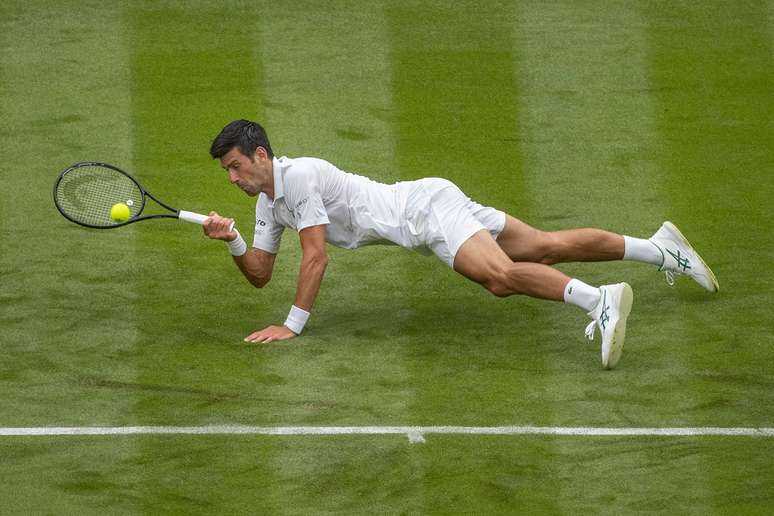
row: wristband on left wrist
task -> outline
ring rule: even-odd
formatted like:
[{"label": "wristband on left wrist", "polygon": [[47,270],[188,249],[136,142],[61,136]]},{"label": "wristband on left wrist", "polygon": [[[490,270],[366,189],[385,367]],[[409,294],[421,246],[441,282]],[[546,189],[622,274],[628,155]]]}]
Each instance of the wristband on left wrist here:
[{"label": "wristband on left wrist", "polygon": [[310,313],[294,305],[293,305],[284,324],[287,327],[297,335],[300,335],[310,315]]}]

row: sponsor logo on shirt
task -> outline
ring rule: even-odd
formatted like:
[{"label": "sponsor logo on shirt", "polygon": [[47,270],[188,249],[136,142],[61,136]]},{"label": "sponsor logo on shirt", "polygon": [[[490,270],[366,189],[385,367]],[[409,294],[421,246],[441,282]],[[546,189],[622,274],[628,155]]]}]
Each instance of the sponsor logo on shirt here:
[{"label": "sponsor logo on shirt", "polygon": [[296,204],[295,209],[296,211],[303,207],[308,201],[308,196],[297,203]]},{"label": "sponsor logo on shirt", "polygon": [[296,203],[295,207],[291,209],[290,207],[289,209],[289,213],[290,211],[291,215],[295,216],[295,213],[300,209],[308,202],[309,198],[305,196],[305,198]]}]

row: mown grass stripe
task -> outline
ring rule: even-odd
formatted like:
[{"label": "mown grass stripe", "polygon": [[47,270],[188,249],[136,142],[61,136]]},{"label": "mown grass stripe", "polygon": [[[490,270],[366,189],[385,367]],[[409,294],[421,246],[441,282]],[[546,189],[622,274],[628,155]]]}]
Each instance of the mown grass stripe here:
[{"label": "mown grass stripe", "polygon": [[[774,241],[770,203],[774,190],[771,174],[774,167],[774,56],[765,6],[762,2],[721,3],[712,7],[701,4],[678,4],[669,10],[647,9],[649,66],[660,137],[660,152],[656,155],[663,176],[662,196],[670,205],[670,213],[717,276],[722,290],[705,305],[706,296],[682,294],[683,300],[692,303],[691,310],[682,314],[688,327],[693,329],[689,340],[707,345],[686,350],[696,368],[714,367],[714,357],[732,348],[723,363],[737,372],[763,372],[761,354],[771,350],[770,309],[761,299],[774,288],[774,276],[760,273],[770,266]],[[751,396],[746,384],[745,391],[734,393],[752,408],[770,405],[772,390],[767,387]],[[696,387],[719,400],[728,400],[729,386],[720,386],[716,391],[702,380]],[[727,330],[742,324],[745,334],[729,346]],[[705,416],[714,419],[718,405],[705,405],[714,409]],[[734,403],[724,403],[722,407],[736,408]],[[680,44],[675,44],[678,33]]]},{"label": "mown grass stripe", "polygon": [[[388,46],[380,4],[333,1],[266,4],[263,10],[260,45],[265,78],[262,102],[265,107],[264,121],[276,154],[292,157],[311,156],[327,160],[343,170],[391,184],[400,179],[391,138]],[[275,401],[256,423],[275,424],[289,420],[302,424],[351,424],[357,421],[410,421],[406,411],[413,394],[406,365],[411,340],[396,334],[392,318],[399,317],[406,304],[401,293],[412,287],[400,274],[409,253],[395,247],[373,246],[354,251],[327,246],[330,261],[308,325],[300,338],[267,347],[263,364],[278,381],[263,388]],[[299,514],[325,512],[325,507],[336,506],[338,511],[366,496],[390,501],[390,512],[398,512],[396,502],[408,513],[418,513],[418,496],[407,491],[397,498],[393,490],[401,490],[413,470],[410,450],[393,441],[370,447],[354,441],[335,451],[315,440],[303,440],[289,447],[280,441],[266,440],[273,452],[267,461],[281,500],[294,499],[293,511]],[[301,255],[298,236],[293,229],[286,229],[273,280],[266,293],[284,318],[295,292]],[[364,495],[337,497],[349,482]],[[365,465],[353,468],[341,466],[355,457]],[[259,317],[264,324],[282,322],[270,320],[268,311]],[[383,513],[377,501],[369,510]]]},{"label": "mown grass stripe", "polygon": [[[0,153],[3,165],[0,182],[0,359],[0,417],[6,425],[41,425],[48,417],[67,425],[130,423],[134,398],[95,388],[88,379],[107,370],[113,379],[132,379],[136,373],[136,362],[132,360],[138,335],[137,317],[132,305],[137,293],[133,279],[137,272],[135,239],[131,232],[87,230],[64,219],[54,207],[51,191],[56,175],[68,165],[82,160],[101,160],[131,168],[132,148],[126,38],[123,11],[117,3],[66,0],[58,1],[0,1]],[[7,442],[0,448],[2,512],[7,514],[88,513],[87,505],[109,507],[109,513],[139,513],[139,504],[130,497],[114,496],[109,488],[112,471],[77,465],[81,457],[69,447],[46,441],[36,441],[28,448]],[[111,459],[124,465],[135,459],[139,446],[132,440],[109,444]],[[76,497],[60,484],[83,474],[88,478],[89,502],[70,504]],[[57,469],[57,458],[67,456],[68,468]]]},{"label": "mown grass stripe", "polygon": [[[305,2],[291,7],[281,4],[266,6],[259,33],[264,85],[261,101],[265,107],[264,121],[275,153],[293,158],[307,156],[323,159],[346,171],[386,183],[398,181],[390,134],[391,126],[386,116],[390,100],[390,87],[384,76],[389,73],[388,48],[379,5],[354,10],[345,1],[320,4]],[[402,310],[400,293],[406,286],[392,271],[401,269],[407,253],[395,247],[373,246],[354,251],[327,245],[329,263],[311,317],[302,336],[290,341],[282,353],[267,353],[262,363],[280,381],[271,386],[271,395],[277,398],[276,420],[260,421],[270,425],[287,418],[300,423],[326,423],[343,424],[374,416],[380,420],[405,420],[409,388],[394,381],[407,376],[403,346],[395,344],[394,326],[384,318]],[[256,326],[283,322],[296,291],[301,253],[297,231],[286,228],[270,285],[257,295],[273,306],[255,318]],[[277,344],[266,349],[283,348]]]},{"label": "mown grass stripe", "polygon": [[[519,83],[512,30],[515,14],[508,6],[494,5],[486,18],[469,17],[469,5],[448,6],[434,2],[390,7],[386,11],[390,34],[394,142],[402,179],[440,176],[451,180],[476,201],[527,219],[532,203],[525,189],[519,130]],[[412,366],[418,396],[413,402],[414,419],[420,422],[455,413],[469,423],[496,422],[511,419],[515,413],[528,417],[545,412],[545,407],[524,406],[528,399],[521,394],[543,384],[545,376],[531,373],[543,369],[543,358],[521,336],[534,326],[535,301],[514,297],[507,300],[497,299],[478,285],[450,271],[433,256],[423,261],[407,254],[407,266],[400,274],[413,286],[405,291],[403,303],[412,311],[395,322],[398,332],[414,336]]]},{"label": "mown grass stripe", "polygon": [[[198,2],[195,8],[169,3],[126,4],[128,34],[131,41],[132,116],[136,173],[147,188],[170,205],[202,213],[212,210],[233,218],[249,243],[253,222],[254,203],[229,185],[221,167],[209,157],[209,145],[223,125],[237,118],[259,119],[261,66],[256,47],[258,25],[256,8],[236,2]],[[205,239],[198,227],[173,221],[156,221],[137,224],[128,230],[136,233],[144,273],[136,277],[142,292],[135,304],[142,324],[135,382],[111,383],[110,371],[103,372],[99,381],[106,389],[128,393],[136,399],[133,413],[144,422],[183,421],[188,414],[201,419],[248,411],[254,415],[268,411],[265,404],[239,401],[234,391],[244,395],[260,388],[268,374],[259,357],[235,345],[252,330],[254,310],[261,309],[261,299],[239,274],[223,244]],[[172,482],[143,481],[138,485],[144,513],[189,512],[195,507],[230,504],[233,493],[209,481],[178,498],[169,494],[179,488]],[[213,462],[219,453],[206,446],[186,448],[183,469]],[[141,442],[136,462],[170,453],[172,464],[178,454],[151,440]],[[270,474],[263,460],[254,466],[260,476]],[[263,510],[275,514],[279,509],[266,499]]]},{"label": "mown grass stripe", "polygon": [[[514,46],[515,9],[506,3],[487,3],[485,16],[470,15],[481,10],[479,2],[464,1],[455,3],[431,2],[393,4],[385,9],[390,36],[393,140],[402,180],[441,176],[452,181],[473,200],[528,220],[533,203],[525,186],[519,127],[520,122],[518,53]],[[391,321],[398,335],[409,336],[406,347],[414,394],[411,404],[411,421],[420,425],[446,417],[470,425],[496,424],[517,419],[550,419],[550,412],[543,403],[535,403],[537,393],[545,389],[552,379],[545,375],[544,355],[535,349],[541,344],[531,337],[533,328],[542,327],[539,302],[524,298],[497,299],[478,285],[453,272],[432,256],[423,260],[406,253],[400,276],[407,286],[402,292],[400,317]],[[500,462],[511,463],[512,457],[488,458],[482,466],[479,456],[460,455],[446,447],[420,446],[411,456],[421,513],[438,513],[454,507],[457,512],[480,511],[463,490],[439,491],[430,487],[443,479],[458,477],[461,471],[485,471]],[[551,512],[560,512],[556,505],[558,482],[543,482],[540,494],[523,495],[517,483],[495,479],[476,488],[480,495],[503,505],[495,512],[512,509],[507,501],[518,497],[524,504],[540,503]],[[552,443],[547,441],[536,444],[540,454],[551,455]],[[406,434],[411,442],[423,442],[423,433],[417,429]]]},{"label": "mown grass stripe", "polygon": [[[72,163],[89,159],[129,164],[131,156],[130,110],[125,62],[127,54],[121,10],[98,2],[4,2],[0,10],[0,148],[4,168],[0,182],[0,316],[2,359],[0,366],[0,414],[12,414],[16,422],[34,425],[47,415],[59,414],[71,424],[102,420],[120,423],[121,415],[130,412],[131,401],[92,391],[83,380],[95,370],[109,369],[117,377],[133,377],[135,364],[120,357],[133,351],[137,333],[136,317],[130,305],[136,294],[132,278],[136,272],[135,239],[128,231],[91,231],[65,220],[54,207],[51,188],[59,172]],[[39,25],[34,38],[30,36],[30,26]],[[92,15],[85,17],[79,9],[89,9]]]},{"label": "mown grass stripe", "polygon": [[[683,365],[674,377],[682,378],[679,403],[667,403],[685,415],[676,421],[688,424],[729,424],[742,413],[749,422],[769,422],[772,393],[769,367],[772,345],[770,308],[761,299],[772,291],[774,279],[761,271],[770,268],[772,245],[770,200],[774,192],[770,174],[774,165],[774,63],[765,2],[670,3],[667,8],[645,7],[649,77],[656,109],[659,146],[655,156],[661,173],[660,198],[668,203],[670,219],[677,223],[718,277],[721,291],[711,296],[684,278],[659,309],[682,322],[678,333],[660,324],[660,340]],[[731,479],[723,459],[707,454],[698,469],[704,477],[706,512],[744,512],[739,502],[741,491],[735,479]],[[745,469],[731,475],[744,481],[747,494],[755,491],[760,473]],[[756,448],[748,442],[740,442],[735,452],[742,456]]]}]

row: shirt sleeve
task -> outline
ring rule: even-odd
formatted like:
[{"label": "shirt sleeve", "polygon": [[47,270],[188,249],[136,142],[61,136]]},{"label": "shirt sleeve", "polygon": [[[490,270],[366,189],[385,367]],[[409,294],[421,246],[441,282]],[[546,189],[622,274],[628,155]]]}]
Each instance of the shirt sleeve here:
[{"label": "shirt sleeve", "polygon": [[296,228],[299,232],[308,227],[330,223],[327,211],[324,205],[321,192],[319,175],[313,166],[304,166],[302,167],[294,167],[286,174],[284,183],[286,204],[295,216]]},{"label": "shirt sleeve", "polygon": [[273,254],[277,254],[279,247],[284,227],[275,220],[273,212],[269,204],[269,197],[265,194],[260,193],[256,206],[256,217],[253,243],[252,247],[266,251]]}]

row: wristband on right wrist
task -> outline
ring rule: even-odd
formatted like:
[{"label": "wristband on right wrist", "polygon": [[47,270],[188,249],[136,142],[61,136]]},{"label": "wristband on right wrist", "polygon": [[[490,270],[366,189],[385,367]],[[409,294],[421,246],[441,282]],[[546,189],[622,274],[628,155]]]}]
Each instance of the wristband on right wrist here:
[{"label": "wristband on right wrist", "polygon": [[245,254],[247,250],[247,246],[239,231],[235,229],[234,231],[237,233],[237,237],[231,241],[226,241],[226,243],[232,256],[241,256]]}]

